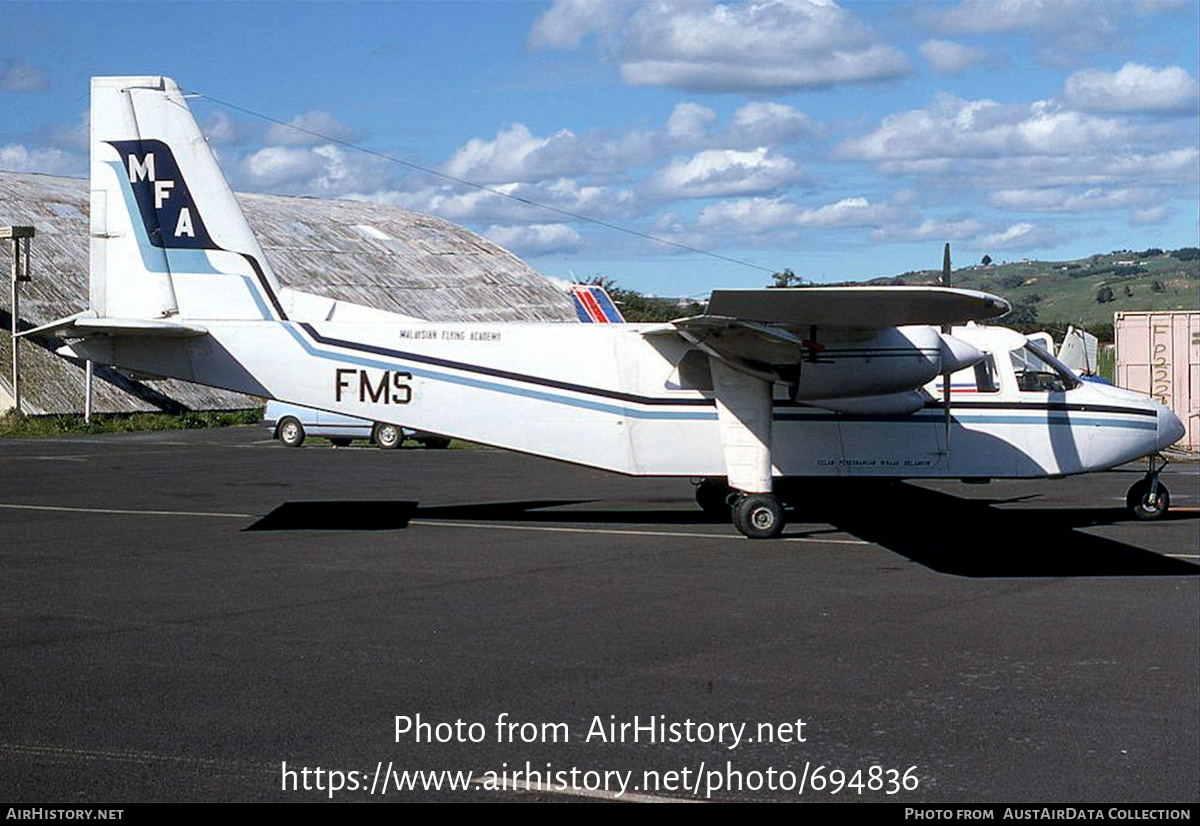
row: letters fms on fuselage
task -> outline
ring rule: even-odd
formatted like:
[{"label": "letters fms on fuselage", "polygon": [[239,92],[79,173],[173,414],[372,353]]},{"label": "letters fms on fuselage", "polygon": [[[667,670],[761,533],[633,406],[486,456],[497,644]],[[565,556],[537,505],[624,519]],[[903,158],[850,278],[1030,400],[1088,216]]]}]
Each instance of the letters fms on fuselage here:
[{"label": "letters fms on fuselage", "polygon": [[[1127,391],[1085,383],[1015,332],[967,323],[999,317],[1008,303],[986,293],[942,288],[818,288],[715,291],[704,314],[667,323],[433,324],[420,319],[281,287],[174,81],[160,77],[93,78],[90,308],[32,333],[57,331],[78,357],[625,473],[697,478],[700,505],[730,514],[739,531],[753,538],[779,535],[786,517],[774,482],[785,477],[1035,478],[1100,470],[1157,452],[1182,436],[1182,424],[1163,404]],[[1146,518],[1162,512],[1170,499],[1154,467],[1129,493],[1130,506]],[[600,296],[576,297],[581,322],[613,321]]]}]

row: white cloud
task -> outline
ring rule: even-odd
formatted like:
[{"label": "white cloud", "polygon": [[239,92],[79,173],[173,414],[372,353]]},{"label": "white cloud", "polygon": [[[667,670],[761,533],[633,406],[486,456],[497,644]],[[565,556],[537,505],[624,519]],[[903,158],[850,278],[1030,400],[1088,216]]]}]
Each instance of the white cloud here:
[{"label": "white cloud", "polygon": [[891,225],[879,228],[872,233],[872,237],[878,240],[935,241],[952,241],[972,238],[982,230],[983,226],[979,220],[969,218],[947,220],[925,219],[915,226],[906,227]]},{"label": "white cloud", "polygon": [[1042,229],[1028,222],[1022,222],[1010,226],[1003,230],[986,235],[978,239],[975,245],[978,249],[1000,250],[1009,249],[1021,249],[1030,250],[1055,245],[1061,240],[1059,233],[1052,230]]},{"label": "white cloud", "polygon": [[765,193],[801,179],[804,173],[789,159],[771,154],[766,148],[761,147],[753,151],[721,150],[704,150],[687,159],[677,159],[651,176],[646,183],[646,192],[652,197],[664,199],[724,197]]},{"label": "white cloud", "polygon": [[760,146],[784,143],[812,133],[815,127],[806,115],[790,106],[772,102],[751,102],[738,109],[734,114],[730,128],[730,138],[736,146]]},{"label": "white cloud", "polygon": [[213,145],[222,146],[243,144],[250,140],[254,131],[241,121],[236,120],[224,110],[216,110],[202,123],[201,130],[207,140]]},{"label": "white cloud", "polygon": [[532,46],[565,49],[573,49],[579,46],[583,39],[594,33],[604,35],[619,28],[624,14],[620,4],[612,2],[597,2],[593,0],[558,0],[533,25],[530,36],[530,42]]},{"label": "white cloud", "polygon": [[667,135],[674,140],[694,144],[698,144],[709,137],[709,127],[717,118],[716,112],[699,104],[691,102],[684,102],[676,105],[666,124]]},{"label": "white cloud", "polygon": [[1129,62],[1115,73],[1092,69],[1077,72],[1067,79],[1063,95],[1066,105],[1084,111],[1142,113],[1175,113],[1194,112],[1198,98],[1198,83],[1188,72],[1175,65],[1160,70],[1141,64]]},{"label": "white cloud", "polygon": [[86,169],[86,158],[53,148],[38,148],[30,149],[20,144],[10,144],[0,148],[0,169],[15,172],[31,172],[58,175],[82,175]]},{"label": "white cloud", "polygon": [[954,42],[934,39],[926,41],[919,46],[919,51],[935,73],[957,75],[970,66],[986,58],[987,54],[984,50]]},{"label": "white cloud", "polygon": [[340,122],[332,115],[324,111],[314,110],[294,117],[286,124],[274,124],[269,130],[265,141],[268,145],[281,146],[307,146],[328,143],[329,139],[341,141],[352,141],[355,137],[354,131]]},{"label": "white cloud", "polygon": [[1053,212],[1084,212],[1122,208],[1145,203],[1153,194],[1145,190],[1117,189],[1090,189],[1079,193],[1058,188],[1034,188],[1030,189],[1009,189],[993,192],[988,199],[989,204],[998,208],[1014,211]]},{"label": "white cloud", "polygon": [[888,207],[870,203],[866,198],[852,197],[814,209],[803,210],[798,219],[801,225],[823,227],[854,226],[867,226],[877,224],[888,219],[892,211]]},{"label": "white cloud", "polygon": [[269,189],[286,186],[300,180],[305,180],[318,174],[321,166],[320,158],[307,150],[282,147],[267,147],[252,153],[241,161],[241,170],[244,181],[252,187]]},{"label": "white cloud", "polygon": [[628,218],[637,213],[637,197],[628,189],[582,185],[571,179],[559,179],[539,184],[497,184],[485,189],[467,189],[445,184],[409,191],[376,192],[361,197],[367,200],[399,205],[420,211],[429,212],[455,221],[490,222],[507,225],[543,223],[554,214],[536,205],[543,204],[561,210],[600,220],[615,220]]},{"label": "white cloud", "polygon": [[922,7],[920,16],[931,30],[952,35],[1026,35],[1032,40],[1034,54],[1043,62],[1053,66],[1074,66],[1096,54],[1119,54],[1134,46],[1140,34],[1151,38],[1154,32],[1142,21],[1150,16],[1172,12],[1181,5],[1174,2],[1155,3],[1138,0],[1126,3],[1119,0],[963,0],[956,5],[928,4]]},{"label": "white cloud", "polygon": [[355,193],[377,191],[386,183],[389,170],[380,159],[349,152],[331,144],[314,147],[269,146],[246,155],[236,166],[235,185],[255,191],[264,191],[279,194],[294,194],[330,197],[345,197]]},{"label": "white cloud", "polygon": [[529,256],[559,253],[575,252],[582,248],[582,238],[575,230],[564,224],[536,224],[524,226],[492,226],[482,232],[484,236],[503,247],[519,255]]},{"label": "white cloud", "polygon": [[1160,152],[1139,153],[1127,152],[1105,160],[1100,171],[1110,179],[1128,178],[1144,182],[1161,184],[1194,183],[1197,179],[1200,166],[1200,148],[1190,146],[1177,149],[1170,149]]},{"label": "white cloud", "polygon": [[668,119],[662,137],[662,143],[675,147],[722,149],[751,149],[788,143],[815,133],[817,129],[810,118],[802,112],[788,105],[764,101],[753,101],[738,108],[731,117],[727,129],[717,130],[718,114],[711,109],[693,102],[678,103]]},{"label": "white cloud", "polygon": [[536,165],[529,160],[555,140],[571,142],[575,136],[568,130],[562,130],[551,138],[534,137],[525,125],[518,123],[502,129],[492,141],[475,138],[459,149],[443,168],[446,173],[457,177],[479,182],[513,181],[530,179],[531,171],[529,167]]},{"label": "white cloud", "polygon": [[796,227],[800,209],[797,205],[781,198],[752,198],[721,202],[703,209],[696,222],[697,226],[704,231],[744,232],[752,235],[787,227]]},{"label": "white cloud", "polygon": [[1094,154],[1098,149],[1119,147],[1137,133],[1125,121],[1058,109],[1048,102],[1038,102],[1027,108],[1003,105],[991,100],[966,101],[942,94],[931,108],[904,112],[886,117],[874,132],[844,142],[834,150],[839,157],[881,163],[898,161],[958,158],[982,158],[1008,156]]},{"label": "white cloud", "polygon": [[1155,225],[1165,223],[1170,216],[1170,211],[1164,207],[1160,206],[1135,211],[1132,218],[1133,225],[1138,226]]},{"label": "white cloud", "polygon": [[524,124],[516,123],[501,130],[494,140],[473,139],[459,149],[443,168],[447,174],[477,183],[536,181],[576,174],[604,174],[622,171],[648,162],[658,153],[651,136],[638,132],[630,132],[614,140],[595,135],[580,137],[566,128],[548,137],[534,136]]},{"label": "white cloud", "polygon": [[995,34],[1028,31],[1060,30],[1072,27],[1088,26],[1095,15],[1091,12],[1100,10],[1103,5],[1083,0],[964,0],[957,5],[940,10],[935,17],[940,29],[947,32],[966,34]]},{"label": "white cloud", "polygon": [[626,6],[573,1],[557,3],[534,24],[533,44],[575,49],[586,35],[595,32],[612,51],[625,81],[634,85],[664,86],[706,92],[780,91],[892,79],[912,72],[903,53],[877,40],[849,12],[826,0],[765,0],[731,3],[649,3]]},{"label": "white cloud", "polygon": [[90,150],[90,112],[85,110],[80,115],[74,127],[60,127],[55,129],[52,135],[51,141],[54,145],[87,154]]},{"label": "white cloud", "polygon": [[862,197],[851,197],[818,207],[805,207],[782,198],[752,198],[724,201],[703,209],[696,222],[698,228],[707,232],[760,234],[776,230],[812,227],[829,228],[867,226],[876,226],[895,220],[898,215],[893,207],[883,204],[874,204]]},{"label": "white cloud", "polygon": [[0,91],[13,92],[38,92],[47,90],[50,86],[48,75],[41,69],[27,64],[20,60],[14,59],[5,59],[3,68],[0,68]]}]

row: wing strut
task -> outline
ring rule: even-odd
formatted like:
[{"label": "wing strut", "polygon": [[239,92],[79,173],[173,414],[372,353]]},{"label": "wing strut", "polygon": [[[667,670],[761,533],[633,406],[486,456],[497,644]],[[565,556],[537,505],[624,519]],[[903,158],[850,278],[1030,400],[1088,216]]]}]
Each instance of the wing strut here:
[{"label": "wing strut", "polygon": [[718,415],[718,422],[729,486],[738,495],[733,505],[734,524],[742,534],[750,538],[773,538],[782,532],[785,522],[782,505],[772,492],[771,434],[773,414],[773,381],[747,372],[720,359],[712,359],[710,363]]}]

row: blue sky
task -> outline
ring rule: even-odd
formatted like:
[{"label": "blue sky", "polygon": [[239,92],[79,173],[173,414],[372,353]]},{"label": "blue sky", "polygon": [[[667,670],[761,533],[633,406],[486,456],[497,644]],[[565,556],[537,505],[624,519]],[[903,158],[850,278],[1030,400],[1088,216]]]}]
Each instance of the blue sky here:
[{"label": "blue sky", "polygon": [[[713,2],[514,2],[311,2],[1,3],[6,24],[0,35],[0,170],[86,175],[88,80],[91,75],[166,74],[200,95],[191,104],[237,190],[373,200],[433,213],[478,230],[553,277],[611,276],[621,285],[663,295],[700,295],[717,286],[759,286],[784,267],[816,282],[870,277],[939,266],[942,242],[952,242],[957,263],[1028,258],[1064,259],[1115,249],[1198,245],[1200,142],[1198,3],[1167,0],[967,0],[945,3]],[[482,191],[382,158],[380,154],[490,188]],[[241,110],[300,125],[333,141],[290,130]],[[717,258],[650,241],[643,234],[713,253]],[[570,217],[563,212],[634,230],[638,236]],[[498,192],[556,207],[556,213],[503,197]]]}]

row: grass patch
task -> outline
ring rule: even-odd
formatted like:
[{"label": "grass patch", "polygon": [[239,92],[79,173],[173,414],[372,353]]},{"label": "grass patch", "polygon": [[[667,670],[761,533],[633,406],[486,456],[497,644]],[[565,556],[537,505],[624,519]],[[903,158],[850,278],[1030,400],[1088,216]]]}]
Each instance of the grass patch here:
[{"label": "grass patch", "polygon": [[142,431],[166,431],[213,428],[260,423],[263,410],[254,408],[245,410],[223,411],[192,411],[178,415],[159,413],[115,413],[93,414],[90,422],[86,422],[81,414],[45,415],[29,415],[17,416],[11,409],[0,417],[0,437],[40,437],[82,434],[120,433]]},{"label": "grass patch", "polygon": [[1115,365],[1115,350],[1101,347],[1097,354],[1097,371],[1099,375],[1114,385],[1116,384]]}]

